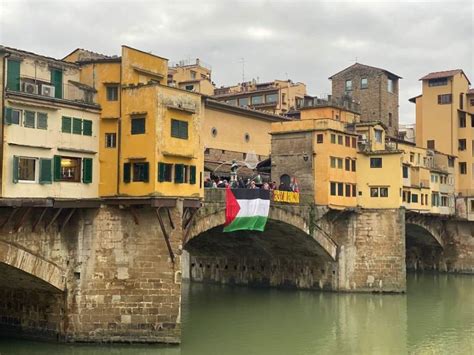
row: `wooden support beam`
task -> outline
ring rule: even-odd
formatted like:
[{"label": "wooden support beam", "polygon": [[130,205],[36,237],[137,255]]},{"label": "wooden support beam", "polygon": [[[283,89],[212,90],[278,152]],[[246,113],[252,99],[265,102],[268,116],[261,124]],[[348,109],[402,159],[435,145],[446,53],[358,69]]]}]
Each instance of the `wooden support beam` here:
[{"label": "wooden support beam", "polygon": [[12,208],[12,209],[9,215],[5,221],[1,224],[0,229],[2,229],[12,220],[15,215],[21,208]]},{"label": "wooden support beam", "polygon": [[158,208],[154,210],[157,216],[163,235],[167,246],[168,250],[172,263],[174,263],[175,258],[170,242],[168,234],[166,231],[161,215],[160,211],[161,207]]},{"label": "wooden support beam", "polygon": [[24,213],[21,216],[15,225],[13,229],[13,230],[15,233],[19,231],[19,230],[23,225],[27,216],[29,213],[31,209],[31,207],[27,207],[29,208],[26,208]]},{"label": "wooden support beam", "polygon": [[53,216],[53,218],[49,221],[50,222],[46,224],[45,229],[46,230],[54,223],[60,214],[62,212],[63,208],[59,208]]},{"label": "wooden support beam", "polygon": [[134,207],[132,206],[130,206],[129,209],[132,216],[136,225],[139,225],[139,221],[138,216]]},{"label": "wooden support beam", "polygon": [[175,229],[174,223],[171,216],[170,209],[171,208],[166,208],[167,214],[169,219],[170,225],[172,229]]},{"label": "wooden support beam", "polygon": [[62,232],[65,227],[69,221],[71,217],[72,217],[76,210],[76,208],[72,208],[69,212],[64,220],[61,225],[59,232]]},{"label": "wooden support beam", "polygon": [[34,223],[32,227],[32,232],[36,232],[35,231],[37,227],[41,222],[44,216],[47,211],[47,210],[46,206],[41,212],[39,216],[35,222]]}]

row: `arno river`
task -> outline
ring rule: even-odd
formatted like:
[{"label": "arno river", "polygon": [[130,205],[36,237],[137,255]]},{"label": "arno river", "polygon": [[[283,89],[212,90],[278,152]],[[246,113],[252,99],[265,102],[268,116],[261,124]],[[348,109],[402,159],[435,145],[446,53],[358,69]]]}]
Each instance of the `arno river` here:
[{"label": "arno river", "polygon": [[67,355],[98,354],[137,355],[162,354],[166,355],[183,354],[201,355],[266,354],[279,355],[322,354],[474,354],[474,276],[425,274],[408,276],[408,293],[403,295],[344,294],[281,290],[255,289],[195,284],[184,285],[182,318],[183,328],[182,345],[169,347],[153,346],[66,345],[4,339],[0,340],[0,354],[30,354]]}]

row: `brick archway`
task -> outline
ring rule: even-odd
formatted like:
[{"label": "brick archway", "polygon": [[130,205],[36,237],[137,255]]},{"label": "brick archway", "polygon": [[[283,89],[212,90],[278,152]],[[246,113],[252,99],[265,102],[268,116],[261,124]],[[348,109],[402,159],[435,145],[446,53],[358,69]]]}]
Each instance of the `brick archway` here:
[{"label": "brick archway", "polygon": [[425,216],[418,214],[406,214],[406,235],[415,238],[423,239],[434,246],[444,249],[445,248],[445,244],[443,239],[443,235],[445,231],[443,222],[437,217],[433,217]]},{"label": "brick archway", "polygon": [[66,286],[65,283],[65,272],[55,264],[44,259],[22,248],[4,241],[0,241],[0,262],[35,277],[37,279],[58,291],[64,291]]}]

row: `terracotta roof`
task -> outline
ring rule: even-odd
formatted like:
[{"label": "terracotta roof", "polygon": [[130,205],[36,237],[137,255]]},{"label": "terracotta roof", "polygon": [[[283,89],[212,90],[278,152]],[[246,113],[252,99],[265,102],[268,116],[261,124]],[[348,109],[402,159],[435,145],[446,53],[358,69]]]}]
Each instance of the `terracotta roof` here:
[{"label": "terracotta roof", "polygon": [[427,80],[434,79],[451,77],[457,74],[461,73],[465,76],[469,83],[470,84],[469,80],[465,74],[462,69],[457,69],[453,70],[443,71],[429,73],[418,80]]},{"label": "terracotta roof", "polygon": [[422,97],[421,93],[420,95],[414,96],[416,97],[409,98],[409,100],[407,101],[414,103],[416,103],[416,99],[420,97]]},{"label": "terracotta roof", "polygon": [[401,79],[403,78],[385,69],[358,63],[357,62],[352,65],[344,69],[329,77],[328,79],[332,80],[332,78],[344,72],[353,68],[364,68],[374,69],[385,72],[387,74],[390,76],[397,77],[395,78]]},{"label": "terracotta roof", "polygon": [[472,88],[468,90],[467,94],[474,94],[474,88]]},{"label": "terracotta roof", "polygon": [[73,67],[77,67],[77,65],[73,63],[69,62],[59,59],[47,56],[42,55],[35,53],[23,50],[11,47],[0,45],[0,52],[4,52],[16,54],[18,55],[33,56],[46,60],[52,61]]}]

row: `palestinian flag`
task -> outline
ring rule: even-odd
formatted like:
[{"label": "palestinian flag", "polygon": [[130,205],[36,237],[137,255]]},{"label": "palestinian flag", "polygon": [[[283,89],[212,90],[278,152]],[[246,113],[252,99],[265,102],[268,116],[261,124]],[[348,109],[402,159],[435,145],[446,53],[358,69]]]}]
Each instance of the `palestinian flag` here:
[{"label": "palestinian flag", "polygon": [[261,189],[234,189],[226,188],[226,220],[224,230],[224,232],[231,232],[239,230],[251,230],[264,231],[269,212],[270,202],[270,191]]}]

